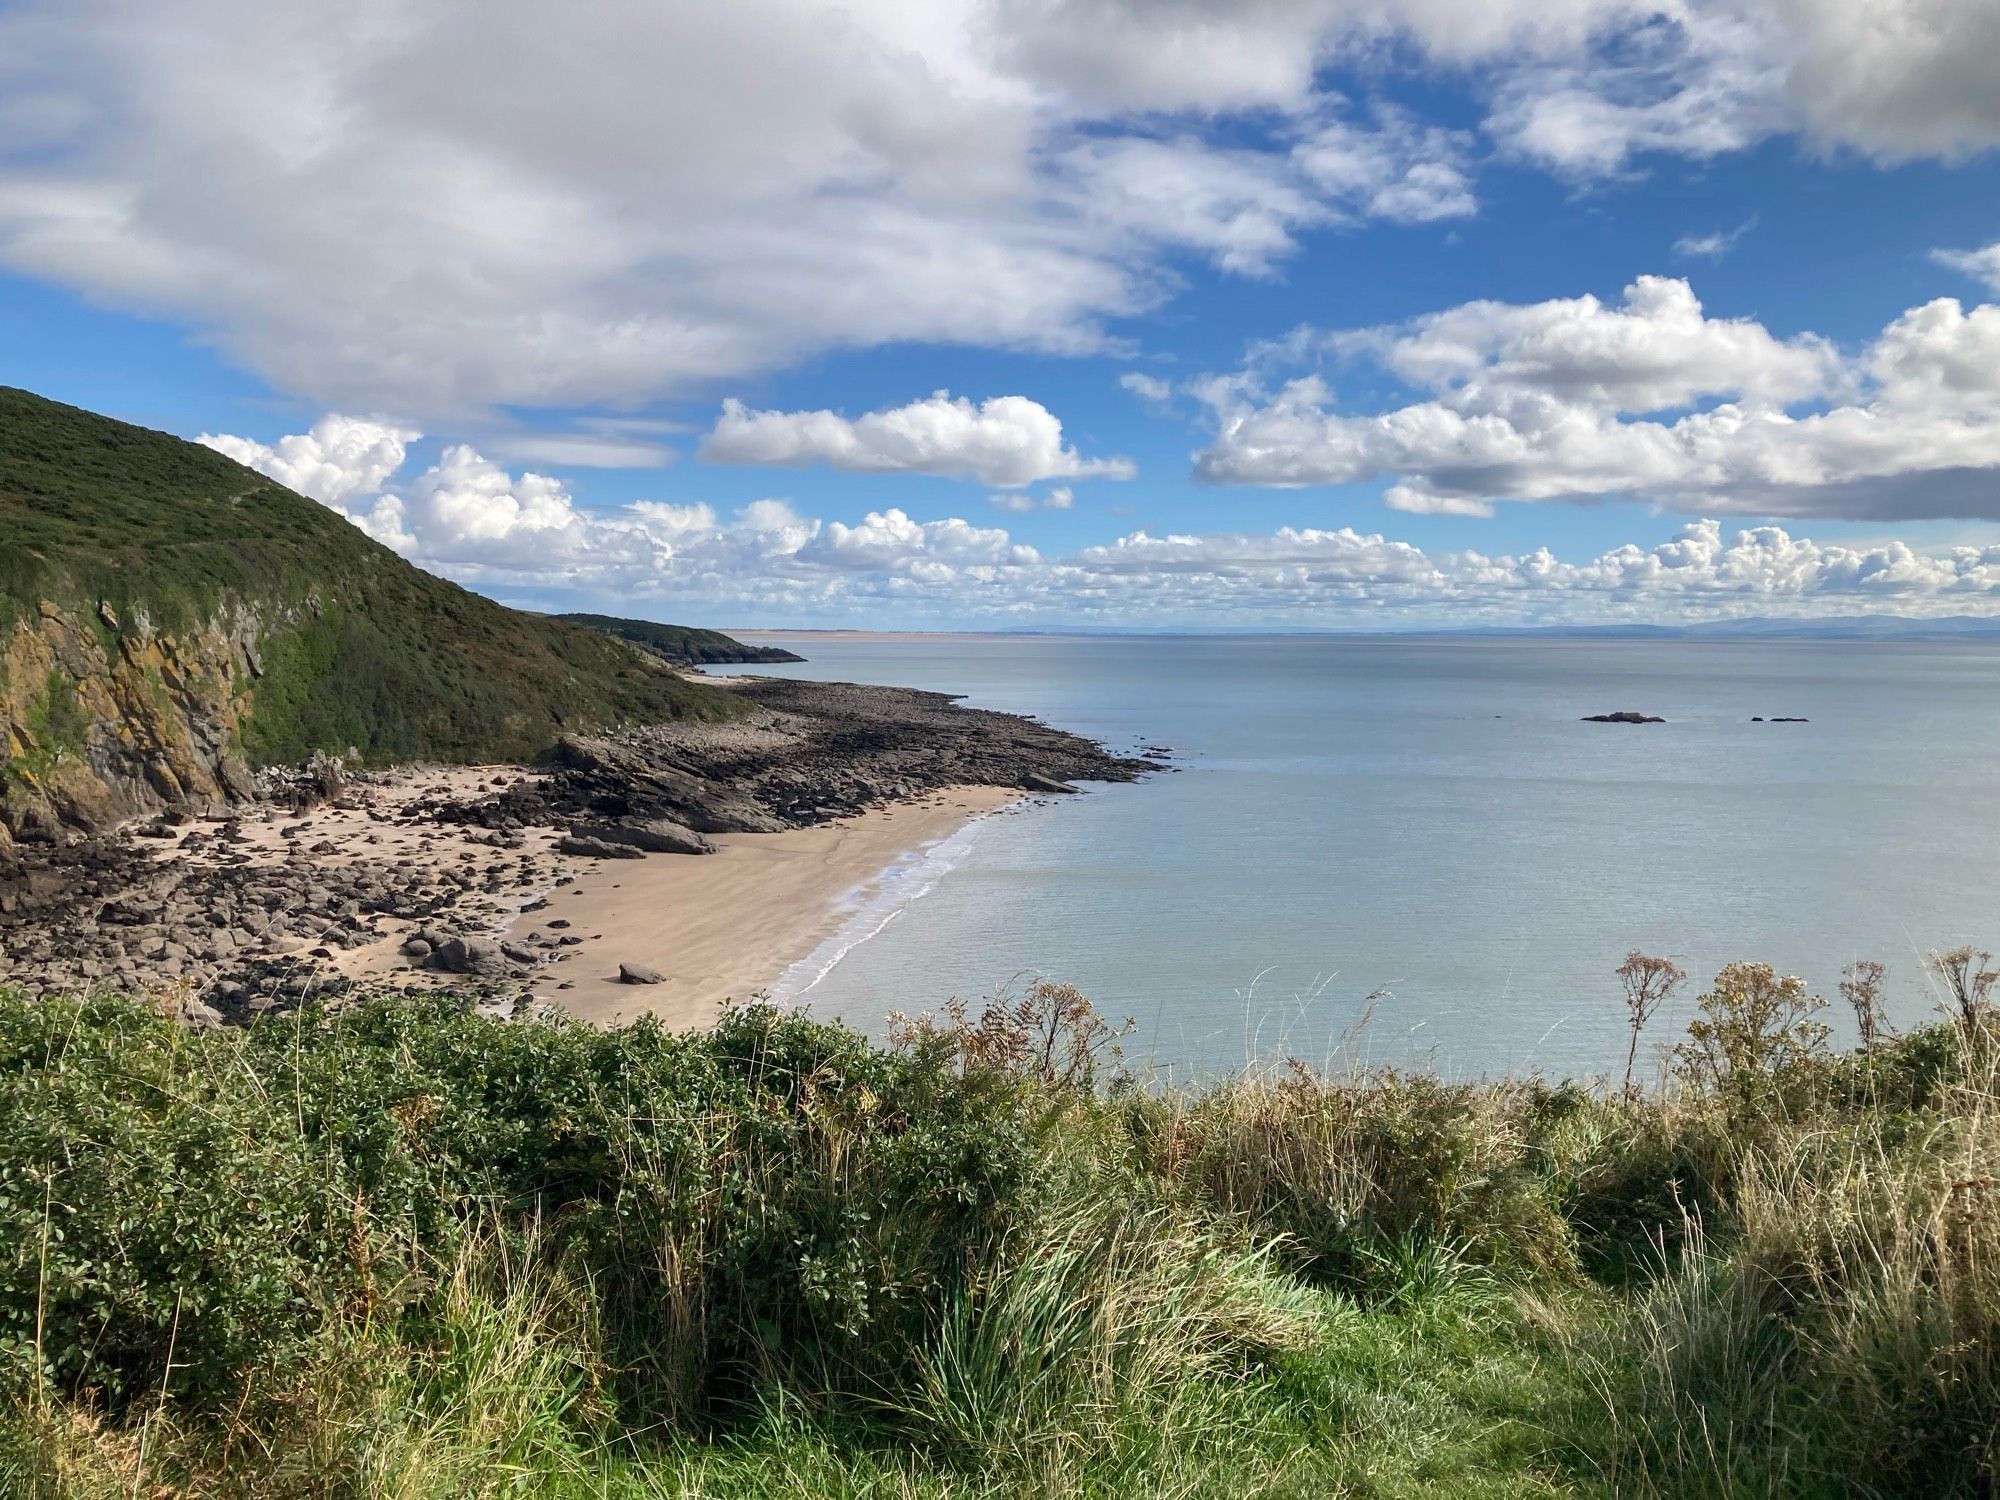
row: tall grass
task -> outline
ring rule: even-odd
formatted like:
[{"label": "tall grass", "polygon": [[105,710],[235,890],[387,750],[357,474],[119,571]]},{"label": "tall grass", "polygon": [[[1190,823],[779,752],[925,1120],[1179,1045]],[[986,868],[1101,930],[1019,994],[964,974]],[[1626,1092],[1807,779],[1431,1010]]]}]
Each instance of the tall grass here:
[{"label": "tall grass", "polygon": [[492,1497],[1184,1495],[1988,1495],[2000,1481],[2000,1048],[1981,1000],[1937,1026],[1835,1057],[1797,986],[1739,965],[1717,980],[1672,1091],[1281,1069],[1187,1090],[1112,1076],[1114,1032],[1061,986],[978,1017],[952,1011],[877,1048],[841,1028],[751,1008],[704,1035],[485,1020],[436,1000],[387,999],[226,1033],[190,1035],[129,1001],[0,1001],[0,1493],[25,1496]]},{"label": "tall grass", "polygon": [[1625,1487],[1633,1494],[1979,1495],[2000,1487],[2000,1090],[1990,1047],[1967,1047],[1971,1067],[1947,1090],[1942,1108],[1912,1115],[1878,1110],[1804,1118],[1735,1161],[1730,1219],[1713,1229],[1695,1228],[1688,1251],[1636,1297],[1619,1340],[1606,1352],[1582,1351],[1619,1416],[1614,1452]]}]

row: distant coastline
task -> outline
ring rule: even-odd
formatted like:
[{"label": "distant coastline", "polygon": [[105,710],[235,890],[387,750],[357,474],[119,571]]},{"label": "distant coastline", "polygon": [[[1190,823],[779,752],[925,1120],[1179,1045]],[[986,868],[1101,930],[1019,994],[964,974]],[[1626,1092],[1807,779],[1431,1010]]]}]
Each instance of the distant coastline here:
[{"label": "distant coastline", "polygon": [[1469,626],[1430,626],[1391,630],[1230,627],[1137,629],[1068,627],[1060,630],[997,629],[915,630],[744,626],[728,628],[732,637],[773,639],[1049,639],[1322,639],[1331,641],[1528,639],[1630,641],[1799,642],[1826,641],[1853,642],[2000,642],[2000,617],[1958,615],[1933,618],[1894,616],[1846,616],[1805,619],[1756,617],[1672,626],[1646,624]]}]

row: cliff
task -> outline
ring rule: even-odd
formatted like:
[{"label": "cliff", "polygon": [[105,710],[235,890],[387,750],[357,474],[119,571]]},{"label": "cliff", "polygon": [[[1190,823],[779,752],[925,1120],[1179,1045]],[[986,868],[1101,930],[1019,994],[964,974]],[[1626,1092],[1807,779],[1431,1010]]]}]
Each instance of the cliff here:
[{"label": "cliff", "polygon": [[372,762],[518,760],[545,754],[564,734],[621,723],[734,716],[736,701],[627,643],[556,619],[512,610],[421,571],[332,512],[207,449],[5,387],[0,391],[0,845],[96,830],[137,812],[242,799],[255,791],[254,770],[324,751]]}]

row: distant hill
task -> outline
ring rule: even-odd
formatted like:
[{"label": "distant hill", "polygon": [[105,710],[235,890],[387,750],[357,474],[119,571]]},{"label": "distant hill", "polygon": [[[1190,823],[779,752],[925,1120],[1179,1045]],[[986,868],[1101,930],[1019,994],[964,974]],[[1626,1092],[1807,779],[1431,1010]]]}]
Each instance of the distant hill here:
[{"label": "distant hill", "polygon": [[738,710],[731,697],[610,636],[558,619],[509,609],[418,569],[329,510],[204,447],[0,386],[0,838],[48,835],[176,801],[230,798],[250,791],[252,767],[352,749],[371,761],[524,759],[549,750],[564,731],[630,721],[729,716]]},{"label": "distant hill", "polygon": [[568,613],[552,617],[630,641],[674,664],[683,666],[799,662],[806,659],[782,648],[751,646],[717,631],[588,613]]}]

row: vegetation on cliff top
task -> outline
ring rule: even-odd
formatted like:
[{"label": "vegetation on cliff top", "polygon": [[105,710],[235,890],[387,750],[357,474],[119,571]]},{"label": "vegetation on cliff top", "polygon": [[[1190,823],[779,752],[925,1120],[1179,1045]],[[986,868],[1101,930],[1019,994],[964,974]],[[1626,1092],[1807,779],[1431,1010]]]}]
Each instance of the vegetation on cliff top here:
[{"label": "vegetation on cliff top", "polygon": [[[1935,974],[1958,1003],[1945,1023],[1836,1056],[1803,989],[1757,965],[1731,965],[1704,998],[1667,1092],[1290,1069],[1178,1090],[1107,1074],[1109,1031],[1066,986],[1039,986],[1021,1003],[904,1027],[886,1048],[801,1016],[747,1008],[704,1035],[486,1020],[435,996],[267,1018],[245,1031],[192,1034],[135,1001],[0,998],[0,1489],[27,1497],[869,1496],[1979,1496],[2000,1482],[2000,1099],[1991,966],[1969,955]],[[1860,972],[1856,1014],[1874,1006],[1880,974]]]},{"label": "vegetation on cliff top", "polygon": [[606,633],[639,645],[672,662],[684,665],[799,662],[806,658],[781,648],[748,645],[718,631],[587,613],[568,613],[554,617]]},{"label": "vegetation on cliff top", "polygon": [[[252,760],[297,760],[312,750],[358,748],[371,758],[518,759],[545,751],[564,731],[622,721],[728,716],[732,699],[597,631],[510,609],[419,570],[333,512],[204,447],[8,388],[0,388],[0,633],[50,600],[111,634],[150,627],[172,632],[200,629],[243,610],[259,623],[260,674],[247,682],[254,706],[242,740]],[[104,622],[98,606],[109,605],[117,625]]]}]

